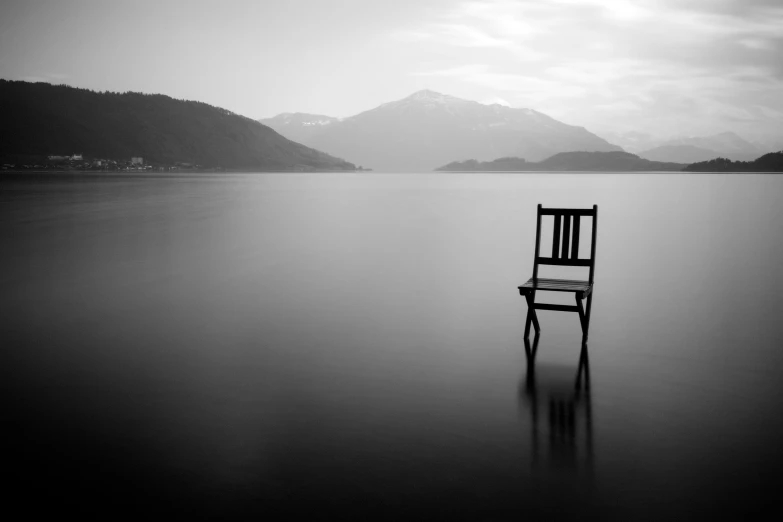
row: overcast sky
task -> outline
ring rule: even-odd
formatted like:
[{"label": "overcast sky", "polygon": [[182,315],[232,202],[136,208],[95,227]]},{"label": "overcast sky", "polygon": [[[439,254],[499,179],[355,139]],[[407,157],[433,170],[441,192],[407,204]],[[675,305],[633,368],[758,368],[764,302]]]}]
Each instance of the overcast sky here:
[{"label": "overcast sky", "polygon": [[294,111],[346,117],[426,88],[468,99],[532,108],[597,133],[638,131],[660,136],[703,135],[732,130],[749,139],[783,143],[783,0],[542,0],[520,1],[361,0],[173,1],[69,1],[3,0],[0,4],[0,78],[61,83],[98,90],[137,91],[203,101],[256,119]]}]

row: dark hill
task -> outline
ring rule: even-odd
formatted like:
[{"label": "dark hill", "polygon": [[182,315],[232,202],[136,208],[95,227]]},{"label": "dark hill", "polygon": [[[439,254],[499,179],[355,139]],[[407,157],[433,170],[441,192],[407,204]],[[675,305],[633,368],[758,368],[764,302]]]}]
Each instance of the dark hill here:
[{"label": "dark hill", "polygon": [[681,171],[685,164],[668,162],[650,161],[631,153],[618,151],[604,152],[579,152],[566,152],[557,154],[543,161],[538,164],[546,170],[585,170],[608,171]]},{"label": "dark hill", "polygon": [[520,171],[537,170],[533,167],[540,165],[537,163],[528,163],[524,158],[510,157],[503,157],[491,161],[483,162],[471,159],[460,162],[456,161],[435,169],[437,171],[464,171],[468,172],[481,171],[509,172]]},{"label": "dark hill", "polygon": [[506,157],[489,162],[479,162],[475,160],[468,160],[464,162],[454,162],[437,169],[439,171],[677,171],[682,170],[685,164],[650,161],[630,153],[618,151],[600,152],[590,152],[579,151],[575,152],[564,152],[556,154],[540,162],[527,162],[523,159]]},{"label": "dark hill", "polygon": [[684,170],[694,172],[783,172],[783,151],[779,151],[766,154],[752,161],[735,161],[725,158],[718,158],[711,160],[692,164],[687,166]]},{"label": "dark hill", "polygon": [[0,155],[44,155],[80,153],[87,157],[100,158],[128,158],[141,155],[146,162],[172,164],[176,162],[194,163],[207,167],[221,167],[234,169],[283,170],[354,170],[353,164],[289,140],[268,127],[250,119],[201,102],[177,100],[167,96],[136,93],[103,93],[60,85],[0,80]]}]

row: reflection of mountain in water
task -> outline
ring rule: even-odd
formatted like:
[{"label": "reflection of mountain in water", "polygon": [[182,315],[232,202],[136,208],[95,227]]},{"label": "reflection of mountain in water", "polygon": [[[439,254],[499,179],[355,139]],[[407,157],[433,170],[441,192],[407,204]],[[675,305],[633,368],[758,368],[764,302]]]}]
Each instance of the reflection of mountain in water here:
[{"label": "reflection of mountain in water", "polygon": [[587,344],[583,342],[577,366],[558,364],[536,364],[536,358],[539,338],[536,334],[531,348],[529,339],[525,339],[527,369],[524,380],[520,382],[519,391],[520,408],[530,412],[531,422],[534,465],[544,465],[558,469],[591,470],[593,458],[592,413],[590,391],[590,380]]}]

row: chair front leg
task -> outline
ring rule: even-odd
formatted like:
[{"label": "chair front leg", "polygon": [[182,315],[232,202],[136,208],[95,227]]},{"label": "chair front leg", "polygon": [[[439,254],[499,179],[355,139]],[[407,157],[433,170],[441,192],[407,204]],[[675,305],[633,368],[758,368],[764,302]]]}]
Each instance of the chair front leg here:
[{"label": "chair front leg", "polygon": [[540,335],[540,327],[535,310],[534,302],[535,296],[535,291],[524,294],[528,305],[528,310],[526,320],[524,337],[529,338],[530,328],[531,321],[535,329],[536,335]]},{"label": "chair front leg", "polygon": [[583,333],[583,342],[586,342],[588,338],[590,318],[591,311],[591,307],[593,292],[591,292],[587,298],[586,313],[585,317]]},{"label": "chair front leg", "polygon": [[579,316],[580,324],[583,334],[583,342],[586,338],[587,331],[586,324],[586,318],[582,303],[582,298],[581,300],[578,292],[574,294]]}]

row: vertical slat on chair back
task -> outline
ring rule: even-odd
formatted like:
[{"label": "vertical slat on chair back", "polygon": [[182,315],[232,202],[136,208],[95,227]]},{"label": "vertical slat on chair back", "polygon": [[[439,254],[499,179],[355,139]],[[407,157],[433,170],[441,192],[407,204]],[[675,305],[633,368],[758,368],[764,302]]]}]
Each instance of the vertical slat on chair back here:
[{"label": "vertical slat on chair back", "polygon": [[563,225],[563,232],[561,258],[563,259],[567,259],[569,254],[570,224],[571,222],[571,216],[565,215]]},{"label": "vertical slat on chair back", "polygon": [[592,233],[591,242],[591,255],[590,259],[591,261],[589,275],[589,282],[592,283],[593,282],[595,266],[595,257],[597,234],[597,205],[593,205]]},{"label": "vertical slat on chair back", "polygon": [[542,205],[539,203],[537,206],[537,215],[536,232],[536,236],[534,254],[534,261],[533,280],[537,279],[538,269],[538,257],[540,245],[540,237],[541,219],[541,215]]},{"label": "vertical slat on chair back", "polygon": [[573,228],[571,246],[571,259],[578,259],[579,255],[580,227],[580,220],[581,216],[577,215],[572,217],[574,222]]},{"label": "vertical slat on chair back", "polygon": [[[591,209],[577,209],[543,208],[539,203],[537,211],[536,240],[533,277],[537,278],[539,264],[543,264],[567,266],[584,266],[590,268],[589,281],[593,282],[597,225],[597,204]],[[539,255],[540,245],[541,216],[553,215],[554,219],[553,241],[551,251],[551,257],[543,257]],[[581,232],[581,216],[592,217],[592,230],[590,258],[585,259],[579,258],[579,244]]]}]

